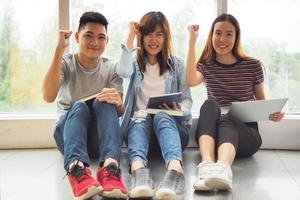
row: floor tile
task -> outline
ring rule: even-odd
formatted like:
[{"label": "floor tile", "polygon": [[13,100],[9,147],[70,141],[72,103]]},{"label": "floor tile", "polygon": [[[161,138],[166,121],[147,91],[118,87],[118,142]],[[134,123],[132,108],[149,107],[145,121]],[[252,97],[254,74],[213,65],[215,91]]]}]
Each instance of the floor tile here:
[{"label": "floor tile", "polygon": [[[184,166],[186,181],[186,185],[185,200],[223,200],[232,199],[243,200],[262,199],[267,200],[300,199],[300,176],[299,151],[281,151],[261,150],[256,154],[250,158],[244,159],[237,159],[232,167],[234,176],[233,181],[233,190],[228,192],[223,191],[205,192],[194,192],[193,188],[193,184],[196,178],[196,168],[200,161],[199,152],[197,148],[188,148],[184,153]],[[0,159],[1,165],[0,172],[0,200],[34,200],[39,199],[48,200],[71,200],[72,196],[70,187],[67,178],[63,179],[65,172],[63,168],[63,156],[55,149],[41,149],[37,150],[22,150],[8,151],[0,150]],[[160,156],[153,156],[149,158],[149,167],[153,177],[156,188],[165,172],[165,164]],[[127,160],[128,156],[126,149],[122,149],[122,155],[121,164],[124,182],[128,187],[130,182],[130,177]],[[92,167],[94,174],[98,166],[97,160],[93,160]],[[102,200],[101,196],[94,196],[91,200]]]}]

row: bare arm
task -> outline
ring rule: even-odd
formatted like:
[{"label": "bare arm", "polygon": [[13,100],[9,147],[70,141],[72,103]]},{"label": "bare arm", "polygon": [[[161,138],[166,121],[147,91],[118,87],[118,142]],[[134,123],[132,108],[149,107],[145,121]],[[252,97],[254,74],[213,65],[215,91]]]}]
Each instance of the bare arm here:
[{"label": "bare arm", "polygon": [[261,84],[256,85],[254,89],[255,89],[255,98],[258,100],[262,100],[266,99],[265,94],[264,88],[264,84],[263,83],[259,83]]},{"label": "bare arm", "polygon": [[56,99],[57,94],[61,84],[60,78],[61,64],[61,60],[65,49],[69,44],[68,38],[70,37],[71,33],[70,31],[62,31],[62,29],[59,33],[59,39],[58,44],[56,48],[52,62],[45,76],[43,81],[42,88],[43,99],[47,102],[51,103],[52,102]]},{"label": "bare arm", "polygon": [[195,52],[195,48],[196,42],[198,35],[199,25],[192,25],[188,27],[190,37],[189,38],[189,42],[187,60],[186,79],[186,81],[188,86],[195,86],[203,82],[204,78],[202,74],[198,71],[197,71],[196,67]]}]

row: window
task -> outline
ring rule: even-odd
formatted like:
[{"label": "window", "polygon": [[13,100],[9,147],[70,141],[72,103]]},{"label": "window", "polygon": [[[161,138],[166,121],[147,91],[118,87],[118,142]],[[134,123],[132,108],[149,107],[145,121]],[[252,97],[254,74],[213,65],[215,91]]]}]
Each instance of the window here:
[{"label": "window", "polygon": [[52,1],[42,0],[38,1],[32,0],[2,0],[0,6],[0,112],[42,112],[54,110],[54,106],[50,106],[43,102],[41,95],[41,86],[42,80],[47,68],[51,61],[55,45],[57,40],[58,20],[58,8],[57,1]]},{"label": "window", "polygon": [[258,58],[264,63],[266,71],[266,93],[269,98],[273,98],[288,97],[289,99],[286,112],[291,113],[300,113],[300,59],[300,29],[298,25],[300,22],[300,16],[298,13],[298,9],[300,6],[300,2],[297,0],[288,0],[284,1],[278,0],[269,1],[251,0],[232,0],[228,2],[228,13],[232,14],[237,18],[240,23],[242,36],[242,44],[248,55]]},{"label": "window", "polygon": [[[215,0],[154,0],[150,1],[130,0],[114,0],[113,4],[110,0],[60,0],[52,1],[42,0],[38,1],[32,0],[2,0],[0,6],[0,113],[6,112],[21,113],[40,113],[55,112],[55,105],[46,103],[42,100],[41,89],[42,80],[52,59],[55,47],[57,43],[59,13],[58,1],[69,2],[70,16],[66,16],[70,22],[70,28],[73,32],[70,51],[75,53],[78,49],[74,39],[74,33],[77,29],[79,18],[83,12],[92,10],[103,13],[109,21],[108,29],[110,40],[105,54],[117,61],[121,53],[120,46],[121,42],[125,41],[128,31],[128,22],[133,21],[139,21],[142,15],[150,11],[161,11],[167,16],[171,27],[175,54],[185,60],[187,52],[188,40],[187,25],[196,23],[200,25],[200,32],[197,45],[197,58],[207,38],[207,36],[211,25],[216,16],[217,3],[223,3],[227,1]],[[228,8],[228,13],[232,14],[239,20],[242,31],[242,44],[248,55],[258,58],[264,63],[266,70],[266,91],[268,98],[288,97],[289,101],[285,112],[292,113],[300,113],[300,43],[299,39],[300,29],[297,25],[300,21],[300,15],[296,12],[300,5],[299,0],[288,0],[284,1],[276,0],[270,1],[248,0],[228,0]],[[193,111],[198,112],[200,106],[206,98],[206,90],[204,86],[192,87],[193,103]]]}]

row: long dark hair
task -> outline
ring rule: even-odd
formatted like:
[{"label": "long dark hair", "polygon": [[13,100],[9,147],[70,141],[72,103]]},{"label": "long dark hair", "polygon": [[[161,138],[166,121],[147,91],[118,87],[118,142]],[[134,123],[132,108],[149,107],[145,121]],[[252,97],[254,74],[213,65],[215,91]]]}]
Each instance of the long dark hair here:
[{"label": "long dark hair", "polygon": [[144,48],[143,40],[144,36],[150,33],[155,31],[156,27],[159,26],[161,27],[164,35],[164,44],[162,49],[157,56],[157,61],[159,65],[160,69],[160,75],[167,71],[170,67],[168,64],[168,59],[171,57],[173,50],[172,40],[171,35],[169,23],[167,19],[164,14],[158,11],[159,12],[151,11],[153,12],[146,13],[141,19],[139,23],[139,30],[137,34],[137,46],[141,47],[137,52],[137,61],[139,65],[141,70],[144,72],[146,68],[146,62],[145,58],[147,57],[147,53],[145,49]]},{"label": "long dark hair", "polygon": [[234,45],[232,52],[233,56],[237,58],[237,59],[241,59],[247,57],[243,51],[241,47],[241,41],[240,43],[241,38],[240,27],[239,23],[236,18],[232,15],[224,13],[220,15],[216,18],[211,26],[207,41],[206,42],[205,46],[201,55],[197,63],[197,64],[202,63],[206,63],[216,58],[216,53],[213,47],[212,40],[214,29],[215,24],[219,22],[228,22],[232,24],[234,26],[235,30],[235,36],[236,34]]}]

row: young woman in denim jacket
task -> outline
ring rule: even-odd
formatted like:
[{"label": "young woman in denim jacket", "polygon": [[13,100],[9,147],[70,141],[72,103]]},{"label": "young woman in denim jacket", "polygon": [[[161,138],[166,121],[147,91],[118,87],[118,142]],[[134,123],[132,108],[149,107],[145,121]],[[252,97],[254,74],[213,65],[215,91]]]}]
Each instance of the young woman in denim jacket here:
[{"label": "young woman in denim jacket", "polygon": [[[132,176],[131,187],[129,194],[130,198],[151,197],[155,195],[155,199],[172,199],[183,198],[184,192],[184,181],[182,161],[182,150],[187,146],[189,138],[189,132],[191,125],[191,111],[192,101],[189,87],[187,87],[185,80],[185,71],[183,61],[172,55],[172,44],[169,24],[165,16],[160,12],[149,12],[142,17],[139,23],[133,21],[129,25],[129,32],[126,44],[128,46],[122,45],[122,55],[117,70],[118,74],[124,78],[130,78],[129,86],[127,92],[125,102],[125,112],[122,119],[121,128],[124,132],[126,144],[128,145],[129,161]],[[169,115],[164,112],[160,112],[154,115],[148,115],[145,111],[149,96],[166,94],[176,92],[183,92],[180,104],[173,104],[173,108],[163,104],[162,107],[168,109],[181,109],[184,113],[184,117],[176,117]],[[154,140],[159,146],[166,165],[167,171],[155,193],[152,181],[147,164],[148,162],[147,157],[149,148],[154,149],[158,147],[152,145]],[[133,58],[133,42],[136,35],[138,48],[136,58]]]}]

